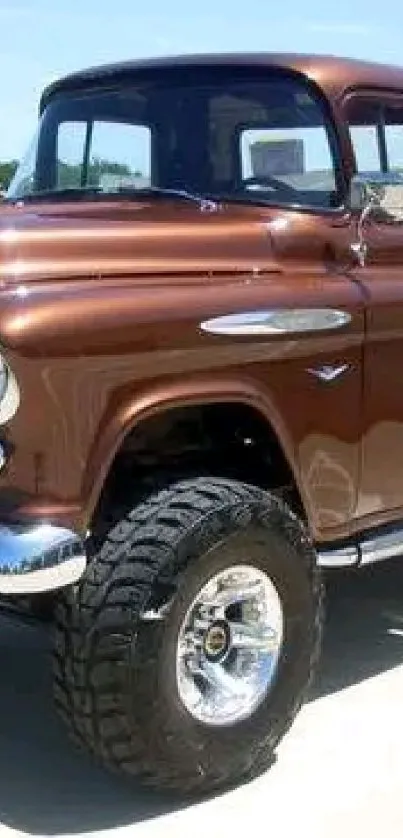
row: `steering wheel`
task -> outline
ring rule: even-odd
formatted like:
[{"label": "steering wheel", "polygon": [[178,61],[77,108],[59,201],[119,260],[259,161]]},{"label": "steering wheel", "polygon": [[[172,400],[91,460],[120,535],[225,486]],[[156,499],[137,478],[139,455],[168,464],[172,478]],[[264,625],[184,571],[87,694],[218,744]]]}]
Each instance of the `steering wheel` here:
[{"label": "steering wheel", "polygon": [[272,188],[274,190],[283,192],[287,197],[294,198],[300,193],[295,188],[272,176],[266,175],[260,176],[253,176],[244,179],[237,191],[243,191],[249,187],[255,186],[259,187],[260,186]]}]

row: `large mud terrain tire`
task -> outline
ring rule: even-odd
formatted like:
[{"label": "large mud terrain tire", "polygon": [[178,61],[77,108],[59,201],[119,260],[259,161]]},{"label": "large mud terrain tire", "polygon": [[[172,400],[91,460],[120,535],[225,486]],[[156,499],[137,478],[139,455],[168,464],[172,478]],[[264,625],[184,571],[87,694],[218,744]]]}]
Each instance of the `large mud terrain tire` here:
[{"label": "large mud terrain tire", "polygon": [[276,745],[288,729],[305,696],[319,654],[322,620],[322,588],[315,562],[315,552],[302,525],[285,504],[260,489],[229,480],[201,478],[182,482],[149,498],[113,528],[78,587],[67,592],[57,607],[54,667],[56,703],[73,736],[108,765],[151,785],[200,794],[239,783],[259,774],[270,765]]}]

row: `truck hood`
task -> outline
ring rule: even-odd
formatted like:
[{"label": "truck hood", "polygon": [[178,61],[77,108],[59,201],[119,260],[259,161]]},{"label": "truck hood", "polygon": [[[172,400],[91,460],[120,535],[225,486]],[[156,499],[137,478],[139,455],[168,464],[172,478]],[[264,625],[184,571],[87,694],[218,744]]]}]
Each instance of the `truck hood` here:
[{"label": "truck hood", "polygon": [[259,272],[279,272],[279,267],[273,255],[269,222],[279,212],[242,205],[220,205],[217,210],[202,212],[198,205],[160,199],[131,202],[125,201],[42,203],[19,205],[3,204],[0,208],[0,283],[3,288],[11,283],[40,282],[59,279],[64,280],[143,276],[169,276],[242,275]]}]

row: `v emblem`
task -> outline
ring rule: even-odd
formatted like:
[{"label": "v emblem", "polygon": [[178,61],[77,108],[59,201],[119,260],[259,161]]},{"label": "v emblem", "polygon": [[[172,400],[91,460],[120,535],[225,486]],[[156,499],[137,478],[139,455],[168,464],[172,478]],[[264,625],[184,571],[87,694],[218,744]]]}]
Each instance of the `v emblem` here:
[{"label": "v emblem", "polygon": [[314,368],[310,368],[306,371],[313,375],[320,380],[329,383],[335,380],[339,377],[349,369],[349,364],[342,364],[338,365],[324,365],[320,367]]}]

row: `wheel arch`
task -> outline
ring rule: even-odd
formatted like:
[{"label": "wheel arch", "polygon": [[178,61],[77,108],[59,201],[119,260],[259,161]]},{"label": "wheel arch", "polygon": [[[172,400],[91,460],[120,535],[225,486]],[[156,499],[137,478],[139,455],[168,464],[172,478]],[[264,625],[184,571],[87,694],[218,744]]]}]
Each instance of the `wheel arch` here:
[{"label": "wheel arch", "polygon": [[85,499],[86,521],[90,522],[94,517],[103,489],[117,457],[129,436],[150,419],[163,416],[176,409],[182,409],[227,404],[241,405],[250,410],[267,427],[267,433],[274,437],[291,475],[300,499],[306,518],[312,521],[310,506],[298,466],[295,446],[284,420],[269,393],[248,378],[216,378],[212,380],[200,377],[156,385],[145,389],[121,401],[117,409],[109,411],[98,434],[89,456],[83,482],[83,495]]}]

